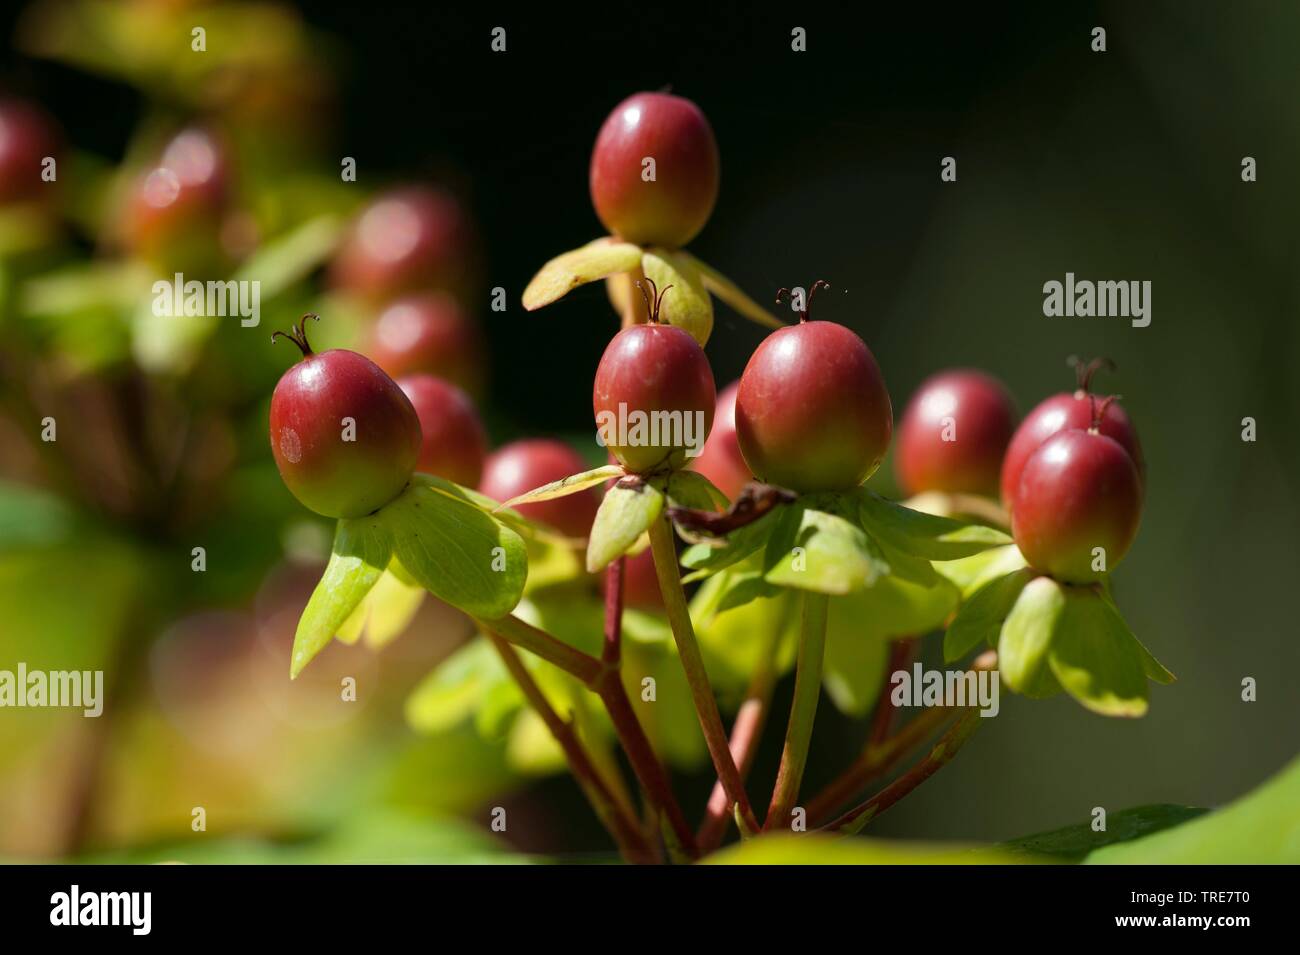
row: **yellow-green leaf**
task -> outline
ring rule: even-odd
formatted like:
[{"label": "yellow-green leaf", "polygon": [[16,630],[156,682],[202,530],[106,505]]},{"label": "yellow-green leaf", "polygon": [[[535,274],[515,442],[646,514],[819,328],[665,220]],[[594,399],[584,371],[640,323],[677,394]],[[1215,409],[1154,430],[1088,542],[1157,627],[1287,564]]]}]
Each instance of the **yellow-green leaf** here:
[{"label": "yellow-green leaf", "polygon": [[641,263],[645,276],[652,281],[660,292],[671,287],[663,296],[659,317],[661,322],[679,327],[688,332],[702,347],[707,343],[713,327],[713,310],[711,301],[698,269],[687,254],[651,248],[644,253]]},{"label": "yellow-green leaf", "polygon": [[547,262],[532,279],[523,293],[522,301],[526,310],[533,311],[561,298],[574,288],[606,277],[615,273],[627,271],[639,267],[642,254],[640,247],[608,237],[603,237],[579,248],[563,254]]}]

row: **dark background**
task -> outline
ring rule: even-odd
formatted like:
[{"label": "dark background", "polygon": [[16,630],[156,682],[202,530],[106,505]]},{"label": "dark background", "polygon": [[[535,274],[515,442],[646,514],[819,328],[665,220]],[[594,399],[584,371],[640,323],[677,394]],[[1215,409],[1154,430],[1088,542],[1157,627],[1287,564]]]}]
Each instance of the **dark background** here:
[{"label": "dark background", "polygon": [[[1290,3],[995,4],[954,10],[817,9],[803,4],[775,13],[717,5],[537,6],[525,15],[483,5],[305,5],[306,19],[321,30],[320,57],[340,72],[336,153],[357,157],[362,181],[430,175],[450,181],[469,198],[485,241],[488,284],[506,288],[511,308],[503,315],[478,307],[490,335],[493,386],[488,408],[497,440],[523,432],[583,433],[589,419],[589,379],[615,323],[600,285],[588,286],[538,314],[523,313],[518,294],[544,260],[601,234],[586,191],[587,160],[598,124],[626,94],[669,86],[705,109],[721,146],[723,188],[712,220],[690,248],[764,302],[778,286],[830,281],[817,313],[856,329],[877,354],[898,411],[924,376],[954,364],[982,367],[1006,381],[1023,409],[1071,384],[1066,355],[1110,355],[1120,369],[1099,387],[1119,391],[1143,438],[1150,474],[1142,533],[1114,584],[1132,629],[1181,680],[1154,690],[1150,715],[1137,723],[1091,716],[1067,698],[1033,703],[1004,693],[1002,713],[949,768],[873,827],[881,835],[992,840],[1088,819],[1089,810],[1163,801],[1215,806],[1257,785],[1297,751],[1295,599],[1300,388],[1297,384],[1297,170],[1300,166],[1300,9]],[[50,64],[19,61],[4,65],[13,86],[38,90],[81,147],[113,157],[124,148],[137,102],[129,89]],[[1152,281],[1153,323],[1140,330],[1117,318],[1044,318],[1042,284],[1070,271],[1080,278]],[[709,352],[719,384],[734,379],[764,332],[720,306]],[[819,731],[841,744],[817,746],[810,784],[829,778],[860,734],[822,707]],[[489,51],[491,27],[507,27],[508,53]],[[790,52],[790,27],[808,29],[808,52]],[[942,156],[957,157],[958,182],[940,183]],[[1259,182],[1241,182],[1241,157],[1257,158]],[[1242,678],[1259,681],[1259,702],[1240,701]],[[1258,420],[1259,441],[1240,441],[1242,417]],[[1107,53],[1090,51],[1092,27],[1107,28]],[[541,793],[569,800],[567,784],[551,783]],[[774,753],[767,751],[755,778],[771,773]]]}]

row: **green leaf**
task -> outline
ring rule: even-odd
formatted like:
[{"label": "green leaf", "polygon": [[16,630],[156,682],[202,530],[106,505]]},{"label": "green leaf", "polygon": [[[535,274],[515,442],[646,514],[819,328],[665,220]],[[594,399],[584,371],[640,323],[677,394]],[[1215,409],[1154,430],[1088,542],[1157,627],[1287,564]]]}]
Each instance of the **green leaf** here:
[{"label": "green leaf", "polygon": [[667,494],[670,502],[676,506],[705,511],[723,511],[728,507],[729,503],[725,495],[702,474],[689,470],[673,471],[668,479]]},{"label": "green leaf", "polygon": [[467,720],[494,687],[501,685],[514,686],[498,654],[486,638],[479,635],[447,657],[418,684],[405,703],[405,714],[408,724],[418,732],[430,734],[442,733]]},{"label": "green leaf", "polygon": [[1027,567],[1027,563],[1017,547],[1013,545],[992,548],[967,557],[944,561],[936,561],[932,565],[937,572],[958,586],[964,599],[968,599],[986,584],[994,580]]},{"label": "green leaf", "polygon": [[766,327],[775,329],[784,327],[784,323],[770,313],[742,291],[737,285],[724,275],[689,253],[682,252],[678,253],[696,268],[700,275],[705,288],[743,316]]},{"label": "green leaf", "polygon": [[[1141,661],[1145,675],[1154,682],[1164,685],[1168,685],[1177,681],[1175,675],[1164,667],[1138,639],[1130,633],[1129,635]],[[1103,598],[1112,610],[1122,621],[1123,619],[1107,588],[1102,593]],[[1110,582],[1107,576],[1106,583]]]},{"label": "green leaf", "polygon": [[940,627],[957,606],[958,596],[956,588],[944,580],[927,588],[892,575],[880,579],[873,587],[835,599],[831,604],[831,617],[841,611],[849,621],[854,621],[858,632],[880,641],[906,636],[925,634]]},{"label": "green leaf", "polygon": [[1002,676],[1010,688],[1031,697],[1049,696],[1060,690],[1047,664],[1048,654],[1056,628],[1066,605],[1064,588],[1049,577],[1037,577],[1024,585],[1002,627],[998,643],[999,665]]},{"label": "green leaf", "polygon": [[1250,793],[1221,808],[1178,826],[1150,835],[1094,851],[1084,860],[1089,864],[1142,864],[1161,865],[1200,864],[1300,864],[1300,758],[1296,758],[1271,779]]},{"label": "green leaf", "polygon": [[603,237],[575,250],[563,254],[547,262],[529,283],[523,294],[522,302],[526,310],[533,311],[561,298],[574,288],[606,277],[615,273],[630,271],[639,267],[643,252],[638,246],[608,237]]},{"label": "green leaf", "polygon": [[1004,622],[1025,587],[1035,576],[1033,570],[1023,569],[1003,576],[983,586],[961,606],[944,637],[944,657],[946,662],[952,662],[959,659],[983,643],[995,645]]},{"label": "green leaf", "polygon": [[947,560],[966,557],[979,552],[1011,543],[1011,537],[993,528],[924,513],[887,500],[864,488],[858,492],[862,521],[866,530],[884,542],[908,554],[932,560]]},{"label": "green leaf", "polygon": [[717,603],[715,612],[721,613],[727,610],[742,606],[758,598],[774,596],[781,591],[780,587],[767,581],[758,570],[750,572],[728,575],[727,584]]},{"label": "green leaf", "polygon": [[813,833],[774,833],[743,841],[711,855],[705,861],[710,864],[737,865],[943,865],[1022,864],[1028,861],[1022,856],[991,849],[953,844],[907,842],[861,838],[839,838]]},{"label": "green leaf", "polygon": [[791,512],[799,516],[799,524],[791,540],[787,530],[793,518],[769,540],[767,580],[778,585],[834,595],[842,595],[874,585],[881,576],[888,574],[889,568],[880,550],[862,529],[844,518],[808,507]]},{"label": "green leaf", "polygon": [[1056,625],[1048,655],[1050,667],[1060,685],[1083,706],[1102,715],[1132,717],[1143,716],[1148,708],[1148,688],[1141,655],[1137,644],[1119,615],[1101,595],[1091,588],[1064,587],[1065,605]]},{"label": "green leaf", "polygon": [[605,465],[600,467],[563,478],[516,496],[496,507],[501,508],[511,508],[522,504],[540,502],[574,494],[610,480],[623,477],[625,472],[619,465]]},{"label": "green leaf", "polygon": [[518,534],[471,503],[435,489],[425,475],[417,474],[405,492],[377,512],[389,529],[397,557],[410,576],[437,597],[472,616],[490,619],[508,614],[520,600],[527,575],[527,558],[524,542]]},{"label": "green leaf", "polygon": [[713,327],[713,307],[700,272],[689,255],[656,248],[645,251],[640,262],[645,276],[654,282],[657,289],[661,291],[671,286],[672,290],[663,296],[659,317],[661,322],[679,327],[688,332],[702,347],[706,345]]},{"label": "green leaf", "polygon": [[875,705],[885,673],[889,653],[887,640],[864,630],[864,619],[856,600],[861,594],[875,593],[875,588],[869,591],[830,600],[823,673],[823,687],[838,710],[851,717],[865,716]]},{"label": "green leaf", "polygon": [[315,655],[329,643],[374,586],[389,564],[394,545],[387,522],[377,514],[365,518],[341,519],[337,525],[330,560],[298,623],[291,658],[290,677],[295,678]]},{"label": "green leaf", "polygon": [[[717,611],[717,604],[737,572],[729,568],[704,581],[690,603],[691,616],[705,658],[707,670],[715,690],[722,697],[736,698],[745,690],[754,671],[773,638],[778,641],[777,672],[784,672],[792,665],[800,621],[798,593],[783,588],[773,597],[759,597],[750,602],[725,611]],[[747,564],[741,574],[752,570]]]},{"label": "green leaf", "polygon": [[594,521],[587,548],[587,571],[595,573],[626,552],[661,514],[664,502],[664,494],[650,482],[641,482],[634,485],[617,484],[606,492]]},{"label": "green leaf", "polygon": [[343,231],[343,224],[335,216],[319,216],[303,223],[288,233],[277,237],[258,249],[239,269],[233,278],[239,281],[258,281],[263,302],[282,293],[310,275],[331,256]]},{"label": "green leaf", "polygon": [[1044,857],[1055,857],[1068,861],[1080,861],[1091,852],[1104,846],[1126,842],[1179,825],[1204,814],[1206,809],[1168,804],[1158,804],[1127,809],[1107,814],[1105,831],[1096,831],[1090,821],[1054,830],[1023,837],[1000,844],[998,848],[1011,852]]},{"label": "green leaf", "polygon": [[724,539],[717,542],[695,544],[687,548],[680,557],[682,565],[699,572],[684,578],[684,582],[694,579],[699,579],[736,564],[763,548],[777,527],[781,515],[787,511],[787,507],[782,505],[757,520],[734,531]]},{"label": "green leaf", "polygon": [[412,621],[424,599],[425,590],[412,580],[395,559],[336,634],[336,638],[345,643],[354,644],[364,635],[368,647],[377,651],[403,633]]}]

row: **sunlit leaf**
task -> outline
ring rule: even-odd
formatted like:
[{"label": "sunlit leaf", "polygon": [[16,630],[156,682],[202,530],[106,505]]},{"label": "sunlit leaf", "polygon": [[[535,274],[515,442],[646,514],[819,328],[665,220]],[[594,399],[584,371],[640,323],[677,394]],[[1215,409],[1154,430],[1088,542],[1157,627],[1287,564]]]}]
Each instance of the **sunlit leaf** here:
[{"label": "sunlit leaf", "polygon": [[872,585],[890,570],[880,550],[862,529],[844,518],[808,507],[801,509],[801,520],[791,539],[782,533],[778,554],[772,551],[779,544],[776,534],[769,540],[767,580],[779,585],[839,596]]},{"label": "sunlit leaf", "polygon": [[390,532],[395,553],[410,576],[437,597],[472,616],[490,619],[508,614],[521,598],[527,574],[527,555],[521,536],[471,503],[433,489],[423,475],[416,474],[406,491],[378,512]]},{"label": "sunlit leaf", "polygon": [[1119,616],[1100,594],[1090,588],[1063,587],[1065,605],[1057,622],[1048,655],[1051,670],[1063,688],[1085,707],[1103,715],[1134,717],[1144,715],[1148,707],[1148,686],[1138,645]]},{"label": "sunlit leaf", "polygon": [[688,332],[702,347],[707,344],[713,325],[713,307],[699,270],[687,254],[651,248],[644,253],[641,262],[645,276],[654,282],[657,290],[672,289],[663,296],[659,318],[661,322],[679,327]]},{"label": "sunlit leaf", "polygon": [[290,675],[295,678],[312,658],[329,643],[377,582],[389,563],[394,546],[387,522],[374,515],[364,518],[340,520],[337,525],[330,560],[298,623],[292,652]]},{"label": "sunlit leaf", "polygon": [[998,642],[999,664],[1002,677],[1012,689],[1032,697],[1048,696],[1060,690],[1048,666],[1048,652],[1066,604],[1065,590],[1050,577],[1037,577],[1024,585],[1003,624]]},{"label": "sunlit leaf", "polygon": [[996,645],[1003,624],[1024,588],[1034,577],[1034,571],[1023,569],[1003,576],[983,586],[961,606],[944,637],[944,657],[948,663],[959,659],[982,644]]},{"label": "sunlit leaf", "polygon": [[936,571],[959,587],[964,599],[969,598],[986,584],[994,580],[1027,567],[1027,562],[1016,546],[1012,544],[1001,547],[995,547],[967,557],[950,560],[935,561],[932,565]]},{"label": "sunlit leaf", "polygon": [[725,495],[703,475],[695,471],[681,470],[672,472],[668,480],[667,495],[671,504],[695,510],[712,511],[721,511],[726,509],[729,503]]},{"label": "sunlit leaf", "polygon": [[1200,864],[1300,864],[1300,761],[1297,757],[1275,776],[1250,793],[1221,808],[1180,825],[1151,835],[1102,848],[1089,854],[1085,861],[1089,864],[1195,865]]},{"label": "sunlit leaf", "polygon": [[736,844],[710,856],[706,861],[713,864],[740,865],[955,865],[1022,864],[1028,861],[1025,857],[988,848],[938,843],[918,843],[860,838],[839,838],[811,833],[801,834],[772,833]]},{"label": "sunlit leaf", "polygon": [[588,572],[595,573],[626,552],[661,514],[664,502],[664,493],[648,481],[632,485],[617,484],[606,492],[594,521],[588,543],[586,563]]},{"label": "sunlit leaf", "polygon": [[864,488],[858,494],[864,527],[872,534],[905,553],[933,560],[946,560],[964,557],[1011,543],[1011,538],[1003,532],[981,525],[967,523],[914,510],[887,500]]},{"label": "sunlit leaf", "polygon": [[606,277],[614,273],[627,271],[639,267],[643,251],[637,246],[604,236],[580,248],[563,254],[547,262],[529,283],[523,294],[522,301],[526,310],[533,311],[561,298],[574,288]]},{"label": "sunlit leaf", "polygon": [[764,548],[770,536],[777,527],[780,515],[786,511],[785,507],[778,507],[752,523],[733,531],[722,540],[692,545],[685,550],[681,557],[682,565],[698,572],[689,579],[699,579],[737,563]]},{"label": "sunlit leaf", "polygon": [[524,504],[549,500],[577,493],[612,479],[621,478],[625,473],[619,465],[605,465],[600,467],[563,478],[516,496],[501,504],[500,508],[512,508]]}]

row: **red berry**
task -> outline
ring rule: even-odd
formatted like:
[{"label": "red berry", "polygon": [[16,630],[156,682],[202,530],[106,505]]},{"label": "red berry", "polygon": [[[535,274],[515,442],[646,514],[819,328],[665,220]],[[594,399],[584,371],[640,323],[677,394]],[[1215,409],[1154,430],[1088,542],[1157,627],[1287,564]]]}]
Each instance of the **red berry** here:
[{"label": "red berry", "polygon": [[[602,223],[612,233],[632,243],[677,248],[686,244],[703,228],[716,202],[719,182],[719,159],[716,141],[706,117],[692,101],[665,93],[637,93],[619,104],[602,125],[593,150],[589,178],[592,201]],[[648,180],[649,160],[654,160],[654,179]]]},{"label": "red berry", "polygon": [[273,393],[270,412],[270,435],[273,454],[283,480],[299,501],[315,512],[330,517],[356,517],[371,513],[398,495],[408,482],[420,451],[420,424],[413,406],[394,382],[366,357],[344,349],[313,354],[301,329],[287,336],[301,347],[304,358],[283,374]]},{"label": "red berry", "polygon": [[[1014,509],[1015,492],[1023,469],[1029,457],[1051,436],[1063,430],[1090,428],[1092,421],[1094,397],[1082,388],[1074,392],[1057,394],[1043,401],[1028,414],[1014,433],[1003,461],[1000,484],[1003,504]],[[1145,463],[1136,430],[1124,409],[1112,401],[1105,409],[1099,425],[1099,432],[1117,441],[1129,454],[1137,468],[1140,480],[1145,483]]]},{"label": "red berry", "polygon": [[1010,394],[998,380],[977,370],[951,370],[929,377],[916,392],[902,415],[894,464],[896,475],[905,495],[936,491],[997,496],[1003,454],[1015,428],[1016,413]]},{"label": "red berry", "polygon": [[[556,440],[534,439],[513,442],[498,449],[487,458],[479,486],[480,491],[498,501],[504,501],[530,490],[588,469],[586,462],[568,445]],[[599,496],[595,488],[545,501],[518,505],[516,509],[528,519],[550,526],[569,537],[584,538],[588,536],[599,505]]]},{"label": "red berry", "polygon": [[43,163],[46,157],[57,156],[60,138],[54,124],[44,112],[32,103],[17,99],[0,99],[0,204],[34,197],[48,184],[42,179]]},{"label": "red berry", "polygon": [[221,245],[221,235],[229,189],[229,169],[223,145],[210,133],[200,129],[189,129],[178,134],[165,149],[158,165],[139,179],[131,195],[125,223],[131,248],[135,253],[158,267],[183,271],[217,269],[225,263],[225,257]]},{"label": "red berry", "polygon": [[[800,323],[771,333],[754,351],[740,380],[736,409],[737,434],[746,463],[759,480],[801,492],[848,490],[857,486],[876,470],[887,451],[892,435],[892,407],[879,366],[863,340],[848,328],[831,322],[807,321],[807,307],[801,312]],[[808,290],[808,306],[819,288],[828,287],[819,280]],[[778,303],[786,290],[778,292]]]},{"label": "red berry", "polygon": [[593,391],[593,408],[601,440],[629,472],[645,473],[682,467],[689,451],[701,452],[714,418],[716,394],[712,372],[703,350],[691,335],[680,328],[657,323],[658,301],[651,309],[652,322],[623,328],[609,343],[597,369]]},{"label": "red berry", "polygon": [[472,489],[479,483],[487,447],[487,437],[474,403],[460,388],[433,376],[421,374],[398,379],[397,384],[410,400],[417,414],[422,435],[422,444],[416,470],[442,478]]},{"label": "red berry", "polygon": [[333,264],[333,277],[338,285],[365,297],[384,299],[415,289],[453,286],[464,280],[467,264],[468,223],[459,202],[444,191],[426,186],[411,186],[388,192],[370,203],[353,225]]},{"label": "red berry", "polygon": [[[1031,454],[1023,467],[1012,504],[1012,530],[1015,541],[1030,565],[1064,582],[1080,584],[1097,581],[1120,563],[1134,541],[1140,519],[1142,490],[1138,471],[1127,450],[1112,438],[1095,431],[1069,429],[1053,435]],[[1093,549],[1104,548],[1104,571],[1094,569],[1098,558]]]},{"label": "red berry", "polygon": [[474,393],[480,388],[483,347],[477,328],[468,318],[453,296],[446,292],[436,291],[409,296],[393,302],[380,315],[371,331],[367,354],[391,376],[396,378],[415,373],[433,374]]},{"label": "red berry", "polygon": [[740,382],[733,382],[720,392],[717,397],[715,418],[712,429],[701,453],[690,466],[707,478],[730,499],[734,500],[745,485],[754,479],[741,452],[736,431],[736,400]]}]

